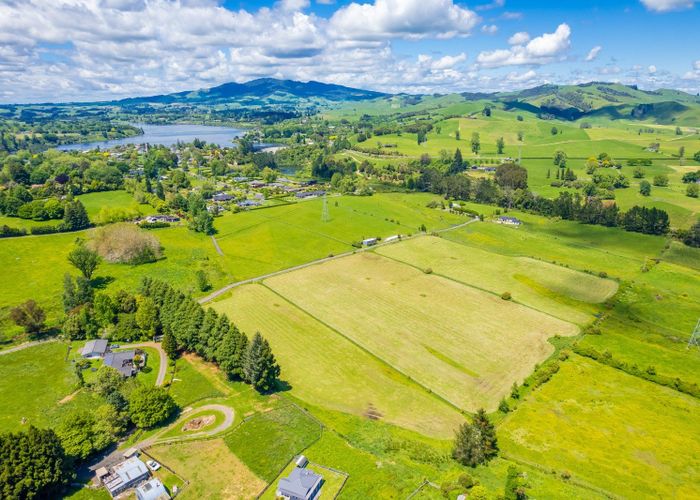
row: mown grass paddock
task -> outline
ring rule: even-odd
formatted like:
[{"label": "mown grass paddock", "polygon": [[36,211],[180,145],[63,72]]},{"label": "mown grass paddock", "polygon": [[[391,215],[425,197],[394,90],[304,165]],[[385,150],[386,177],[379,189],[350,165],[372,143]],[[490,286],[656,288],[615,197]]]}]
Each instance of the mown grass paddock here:
[{"label": "mown grass paddock", "polygon": [[314,405],[362,416],[373,410],[374,418],[414,430],[427,435],[449,438],[464,417],[457,411],[438,399],[388,365],[367,352],[264,286],[253,284],[234,289],[229,296],[213,304],[215,309],[236,318],[237,326],[250,334],[258,330],[269,340],[279,362],[284,368],[283,379],[290,384],[295,396]]},{"label": "mown grass paddock", "polygon": [[431,275],[372,253],[363,253],[267,279],[266,285],[305,311],[457,407],[471,411],[483,406],[492,410],[514,381],[520,381],[531,372],[534,365],[545,359],[554,349],[546,340],[553,335],[575,335],[579,331],[575,325],[471,287],[437,276]]},{"label": "mown grass paddock", "polygon": [[561,371],[548,383],[529,397],[498,429],[501,448],[506,456],[534,463],[571,476],[623,497],[636,498],[652,496],[664,498],[693,498],[697,492],[697,479],[700,474],[700,428],[697,424],[697,416],[700,412],[700,402],[696,399],[579,357],[575,357],[562,365]]},{"label": "mown grass paddock", "polygon": [[422,269],[431,269],[436,273],[466,284],[500,295],[508,291],[515,301],[565,320],[581,324],[592,320],[591,314],[598,309],[589,305],[601,303],[614,294],[617,289],[617,282],[530,258],[505,256],[452,242],[442,238],[417,238],[398,245],[390,245],[378,249],[377,253]]}]

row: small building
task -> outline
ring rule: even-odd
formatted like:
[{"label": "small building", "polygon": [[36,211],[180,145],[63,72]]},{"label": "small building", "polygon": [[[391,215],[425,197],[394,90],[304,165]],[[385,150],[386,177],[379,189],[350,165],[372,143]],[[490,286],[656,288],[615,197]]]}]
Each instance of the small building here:
[{"label": "small building", "polygon": [[502,224],[516,226],[520,226],[523,222],[514,217],[504,216],[500,216],[496,221],[497,223]]},{"label": "small building", "polygon": [[394,236],[390,236],[384,239],[385,242],[389,242],[398,241],[401,237],[401,235],[392,235]]},{"label": "small building", "polygon": [[233,200],[234,198],[233,196],[227,193],[217,193],[212,196],[212,200],[216,202],[225,202]]},{"label": "small building", "polygon": [[108,339],[95,339],[87,342],[86,343],[81,352],[82,357],[87,358],[96,358],[103,357],[107,353],[108,349]]},{"label": "small building", "polygon": [[284,497],[290,500],[311,500],[316,498],[321,488],[323,480],[322,476],[308,469],[296,466],[289,475],[290,476],[280,479],[276,493],[277,497]]},{"label": "small building", "polygon": [[261,188],[266,186],[266,183],[262,181],[256,180],[254,180],[249,182],[249,186],[253,188]]},{"label": "small building", "polygon": [[304,199],[316,197],[323,196],[327,193],[326,192],[322,190],[317,190],[315,191],[298,192],[295,196],[299,199]]},{"label": "small building", "polygon": [[158,478],[154,478],[149,481],[141,485],[136,488],[136,496],[138,500],[168,500],[171,498],[162,482]]},{"label": "small building", "polygon": [[261,205],[261,203],[257,201],[251,200],[245,200],[238,202],[237,205],[242,208],[247,208],[259,206]]},{"label": "small building", "polygon": [[308,459],[303,455],[299,455],[299,456],[295,462],[298,467],[306,467],[307,464],[308,466]]},{"label": "small building", "polygon": [[145,221],[149,223],[172,223],[180,221],[179,217],[171,215],[152,215],[145,217]]},{"label": "small building", "polygon": [[129,351],[109,352],[104,357],[104,365],[109,366],[120,372],[123,376],[128,377],[133,376],[136,372],[136,368],[134,364],[134,360],[136,353],[134,350],[127,350]]},{"label": "small building", "polygon": [[103,484],[113,498],[128,489],[137,485],[149,477],[149,473],[145,463],[136,457],[132,457],[118,464],[111,468],[107,475],[103,475],[101,479]]},{"label": "small building", "polygon": [[362,245],[365,246],[372,246],[377,244],[378,240],[378,238],[367,238],[362,241]]}]

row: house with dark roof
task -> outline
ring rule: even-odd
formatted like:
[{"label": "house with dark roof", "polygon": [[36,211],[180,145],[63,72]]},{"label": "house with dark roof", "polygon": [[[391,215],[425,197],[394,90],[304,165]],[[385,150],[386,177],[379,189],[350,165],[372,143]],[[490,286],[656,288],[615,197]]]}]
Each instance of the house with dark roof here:
[{"label": "house with dark roof", "polygon": [[104,365],[109,366],[120,372],[123,376],[128,377],[133,376],[136,372],[136,368],[134,364],[134,359],[136,355],[136,351],[132,350],[127,351],[109,352],[104,357]]},{"label": "house with dark roof", "polygon": [[514,217],[504,216],[500,216],[496,221],[497,223],[502,224],[516,226],[520,226],[523,222]]},{"label": "house with dark roof", "polygon": [[104,356],[108,350],[108,339],[95,339],[87,342],[86,343],[81,352],[82,357],[87,358],[96,358]]},{"label": "house with dark roof", "polygon": [[292,500],[312,500],[318,497],[323,481],[322,476],[309,469],[297,466],[291,472],[288,477],[282,478],[279,482],[276,494],[279,497],[283,497]]},{"label": "house with dark roof", "polygon": [[219,192],[221,193],[217,193],[212,196],[212,200],[216,202],[225,202],[233,200],[234,198],[233,196],[227,193]]}]

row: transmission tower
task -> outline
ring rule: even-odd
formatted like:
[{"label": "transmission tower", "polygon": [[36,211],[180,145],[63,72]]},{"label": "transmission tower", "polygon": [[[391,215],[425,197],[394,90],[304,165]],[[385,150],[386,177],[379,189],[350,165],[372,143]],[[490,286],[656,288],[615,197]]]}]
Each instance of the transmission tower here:
[{"label": "transmission tower", "polygon": [[692,345],[696,346],[700,348],[700,319],[699,319],[695,327],[687,346],[688,350]]},{"label": "transmission tower", "polygon": [[329,214],[327,202],[327,197],[324,193],[323,199],[322,210],[322,214],[321,218],[322,222],[328,222],[330,218],[329,219]]}]

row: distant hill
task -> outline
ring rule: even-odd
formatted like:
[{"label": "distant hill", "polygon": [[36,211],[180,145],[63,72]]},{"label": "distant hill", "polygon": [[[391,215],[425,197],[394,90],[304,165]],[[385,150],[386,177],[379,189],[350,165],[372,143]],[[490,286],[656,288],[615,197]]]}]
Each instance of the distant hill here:
[{"label": "distant hill", "polygon": [[174,104],[178,103],[189,104],[229,104],[233,102],[239,102],[243,105],[252,105],[287,104],[291,101],[327,101],[334,102],[367,100],[387,96],[384,93],[313,81],[305,82],[267,78],[262,78],[243,83],[226,83],[216,87],[155,96],[124,99],[113,103],[119,105],[125,105],[145,103]]}]

